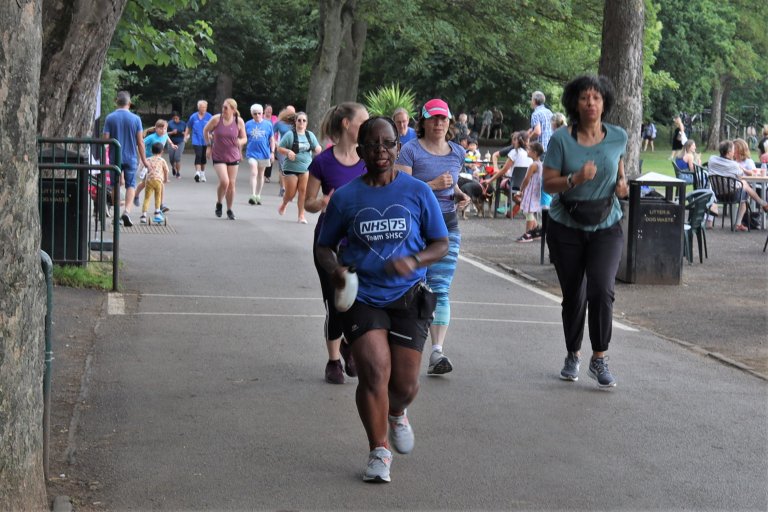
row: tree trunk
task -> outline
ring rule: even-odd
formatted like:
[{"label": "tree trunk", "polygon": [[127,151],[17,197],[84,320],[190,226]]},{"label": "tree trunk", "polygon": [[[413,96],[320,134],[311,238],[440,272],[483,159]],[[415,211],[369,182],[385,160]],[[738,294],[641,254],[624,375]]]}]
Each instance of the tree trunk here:
[{"label": "tree trunk", "polygon": [[343,34],[347,29],[344,23],[351,23],[350,17],[342,15],[345,8],[354,7],[355,0],[319,0],[319,47],[316,61],[311,70],[306,111],[308,118],[309,129],[317,134],[323,116],[331,104],[333,89],[338,69],[338,60],[341,47]]},{"label": "tree trunk", "polygon": [[[59,0],[43,0],[43,56],[40,83],[38,134],[48,137],[82,137],[91,133],[101,73],[115,29],[128,0],[78,0],[63,2]],[[104,111],[109,111],[111,106],[104,106]]]},{"label": "tree trunk", "polygon": [[48,510],[42,460],[43,375],[45,295],[40,255],[40,233],[37,206],[37,155],[36,142],[38,113],[36,108],[39,88],[42,34],[41,30],[42,0],[16,0],[0,2],[0,32],[3,36],[0,46],[0,209],[0,353],[0,507],[4,510]]},{"label": "tree trunk", "polygon": [[714,83],[712,93],[712,100],[709,137],[707,143],[707,150],[713,151],[717,150],[720,142],[722,127],[722,102],[725,86],[726,76],[719,76]]},{"label": "tree trunk", "polygon": [[348,101],[357,101],[360,70],[362,62],[363,52],[367,35],[367,21],[360,19],[354,19],[354,12],[350,12],[353,20],[344,35],[342,48],[339,55],[339,61],[337,74],[335,80],[333,98],[333,105]]},{"label": "tree trunk", "polygon": [[738,138],[742,136],[738,132],[732,133],[728,130],[727,113],[727,107],[733,87],[733,81],[731,75],[726,75],[723,80],[723,92],[720,103],[721,121],[721,140]]},{"label": "tree trunk", "polygon": [[[228,98],[232,98],[233,92],[233,77],[226,73],[219,71],[217,78],[215,105],[209,105],[209,111],[219,113],[224,101]],[[238,106],[241,116],[244,115],[246,120],[250,119],[250,113],[243,114],[244,111],[243,106]],[[246,112],[249,109],[245,109]]]},{"label": "tree trunk", "polygon": [[628,135],[628,145],[625,160],[625,172],[628,177],[639,174],[639,158],[641,142],[643,69],[644,0],[613,0],[605,2],[603,24],[601,56],[599,66],[599,72],[611,80],[616,90],[616,103],[606,121],[619,125],[625,129]]}]

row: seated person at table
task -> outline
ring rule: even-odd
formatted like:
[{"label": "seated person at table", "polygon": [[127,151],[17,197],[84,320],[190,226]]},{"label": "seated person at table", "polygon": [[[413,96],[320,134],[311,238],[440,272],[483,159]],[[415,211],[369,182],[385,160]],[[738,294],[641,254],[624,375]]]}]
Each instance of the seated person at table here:
[{"label": "seated person at table", "polygon": [[514,141],[515,137],[517,134],[517,132],[512,132],[510,138],[510,145],[506,146],[499,150],[492,153],[491,158],[491,163],[496,170],[498,167],[498,159],[501,157],[507,157],[511,151],[515,150]]},{"label": "seated person at table", "polygon": [[733,142],[734,146],[734,159],[742,169],[745,175],[751,176],[757,174],[757,167],[751,157],[751,153],[748,145],[745,140],[736,138]]},{"label": "seated person at table", "polygon": [[[511,177],[513,167],[529,167],[533,161],[528,155],[528,136],[526,131],[514,132],[512,139],[513,145],[513,149],[508,153],[506,162],[501,171],[496,172],[485,181],[490,182],[502,180],[502,176],[507,179]],[[501,190],[508,190],[508,185],[505,181],[501,181]],[[493,169],[497,169],[496,164]]]},{"label": "seated person at table", "polygon": [[[695,165],[701,165],[700,157],[696,152],[696,144],[692,139],[688,139],[681,150],[675,153],[675,158],[674,162],[676,166],[680,171],[693,172],[695,169]],[[688,183],[693,183],[693,174],[681,174],[679,178]]]},{"label": "seated person at table", "polygon": [[[677,157],[675,161],[676,166],[682,171],[686,171],[695,172],[695,166],[701,166],[701,160],[700,156],[696,151],[696,144],[692,139],[688,139],[684,145],[682,150],[677,153]],[[712,227],[713,217],[718,215],[717,203],[709,205],[709,211],[707,218],[708,227]],[[680,179],[689,183],[693,183],[693,175],[687,174],[683,174]]]},{"label": "seated person at table", "polygon": [[481,159],[481,154],[478,148],[478,144],[476,140],[470,138],[467,145],[465,157],[464,171],[474,175],[476,171],[482,170],[482,165],[479,163]]},{"label": "seated person at table", "polygon": [[757,202],[761,207],[763,211],[768,212],[768,204],[751,188],[747,182],[742,179],[744,172],[737,162],[733,160],[734,156],[734,143],[731,141],[722,141],[719,147],[720,156],[714,155],[709,158],[708,165],[708,170],[710,175],[718,175],[730,177],[740,180],[743,186],[743,191],[740,198],[740,204],[736,218],[736,230],[746,232],[747,228],[741,225],[743,216],[746,211],[746,203],[747,195]]}]

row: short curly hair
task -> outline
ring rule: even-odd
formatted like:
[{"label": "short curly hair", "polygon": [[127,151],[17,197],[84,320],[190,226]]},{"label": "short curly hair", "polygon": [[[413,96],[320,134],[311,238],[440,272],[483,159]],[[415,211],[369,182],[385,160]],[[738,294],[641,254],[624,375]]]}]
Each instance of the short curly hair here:
[{"label": "short curly hair", "polygon": [[602,75],[597,76],[593,75],[583,75],[573,79],[567,83],[564,89],[562,97],[562,104],[571,122],[579,123],[579,116],[578,103],[580,94],[585,91],[590,90],[594,90],[602,95],[603,101],[603,111],[601,119],[605,117],[611,110],[615,102],[615,94],[613,85],[608,78]]}]

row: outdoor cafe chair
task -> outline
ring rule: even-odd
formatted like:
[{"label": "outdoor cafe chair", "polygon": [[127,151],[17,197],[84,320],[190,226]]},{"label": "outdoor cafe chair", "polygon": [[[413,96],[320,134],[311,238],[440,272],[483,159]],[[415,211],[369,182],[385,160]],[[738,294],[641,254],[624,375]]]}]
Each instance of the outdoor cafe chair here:
[{"label": "outdoor cafe chair", "polygon": [[694,190],[709,189],[709,178],[708,171],[706,168],[696,164],[694,164],[693,178],[693,182]]},{"label": "outdoor cafe chair", "polygon": [[[528,169],[527,167],[514,167],[510,178],[509,179],[509,186],[506,192],[508,199],[508,206],[511,207],[511,198],[514,194],[519,191]],[[495,202],[493,210],[493,217],[495,218],[497,214],[497,210],[499,206],[501,190],[501,186],[498,186],[495,193]]]},{"label": "outdoor cafe chair", "polygon": [[685,169],[680,169],[674,160],[671,162],[676,178],[677,178],[686,182],[687,183],[694,183],[694,173],[689,170]]},{"label": "outdoor cafe chair", "polygon": [[[709,175],[709,184],[716,197],[717,202],[723,204],[721,227],[724,226],[725,215],[729,213],[731,224],[731,231],[735,231],[735,217],[741,200],[743,189],[743,185],[741,181],[733,177],[716,175]],[[747,214],[751,217],[751,209],[747,201]]]},{"label": "outdoor cafe chair", "polygon": [[[713,191],[706,189],[702,190],[695,190],[686,196],[686,206],[685,208],[688,212],[688,219],[684,227],[684,252],[687,257],[690,265],[693,261],[693,235],[696,234],[700,263],[703,263],[703,258],[704,257],[708,258],[708,252],[706,240],[706,218],[709,207],[708,204],[712,201]],[[702,258],[702,246],[703,248],[703,256]]]}]

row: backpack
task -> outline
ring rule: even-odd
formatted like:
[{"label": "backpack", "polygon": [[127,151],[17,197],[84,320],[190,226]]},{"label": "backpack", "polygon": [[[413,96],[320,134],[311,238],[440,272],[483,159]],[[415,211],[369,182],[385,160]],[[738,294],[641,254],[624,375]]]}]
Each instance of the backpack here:
[{"label": "backpack", "polygon": [[293,141],[291,148],[291,150],[294,154],[298,154],[299,152],[299,141],[297,132],[294,125],[294,127],[292,127]]},{"label": "backpack", "polygon": [[[292,128],[293,140],[291,150],[293,153],[297,154],[300,152],[298,135],[295,127]],[[308,129],[305,135],[307,139],[308,143],[310,147],[308,151],[311,153],[313,148],[312,143],[312,138],[314,135]]]}]

